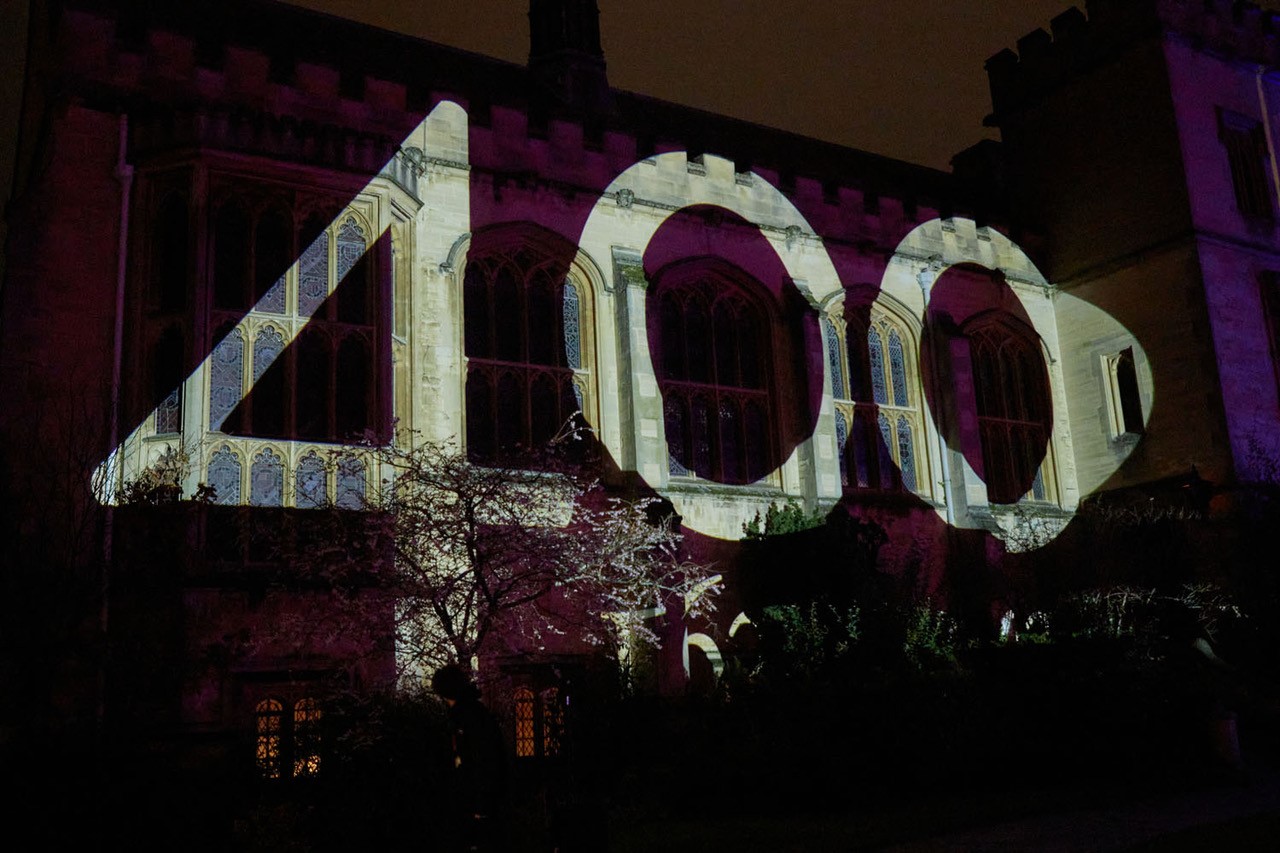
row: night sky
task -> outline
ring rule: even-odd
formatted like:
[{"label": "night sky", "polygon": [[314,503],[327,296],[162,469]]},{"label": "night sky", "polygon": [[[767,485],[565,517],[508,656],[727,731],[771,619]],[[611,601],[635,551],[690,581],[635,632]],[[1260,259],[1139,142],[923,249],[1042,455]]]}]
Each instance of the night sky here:
[{"label": "night sky", "polygon": [[[1070,0],[907,0],[780,3],[775,0],[599,0],[603,44],[611,84],[620,88],[943,169],[954,154],[993,132],[981,126],[990,105],[983,63],[986,59],[1068,8]],[[301,5],[522,64],[528,53],[527,0],[296,0]]]},{"label": "night sky", "polygon": [[[1071,6],[1068,0],[887,0],[814,0],[784,3],[773,0],[600,0],[602,40],[613,86],[946,170],[952,155],[994,132],[981,126],[990,106],[983,62]],[[526,61],[528,48],[527,0],[297,0],[299,5],[519,63]],[[0,120],[0,197],[7,198],[12,158],[10,137],[18,107],[26,28],[26,0],[0,0]]]}]

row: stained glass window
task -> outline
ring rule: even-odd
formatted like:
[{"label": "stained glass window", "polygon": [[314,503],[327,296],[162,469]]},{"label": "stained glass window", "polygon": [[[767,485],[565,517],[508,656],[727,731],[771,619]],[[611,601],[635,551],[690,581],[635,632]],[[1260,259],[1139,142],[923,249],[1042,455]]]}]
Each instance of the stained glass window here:
[{"label": "stained glass window", "polygon": [[900,415],[897,420],[898,464],[904,488],[910,491],[915,491],[917,486],[915,467],[914,445],[911,427],[909,422],[905,415]]},{"label": "stained glass window", "polygon": [[254,350],[253,378],[256,383],[284,349],[284,341],[282,335],[275,328],[267,327],[259,331],[254,343]]},{"label": "stained glass window", "polygon": [[337,239],[336,270],[336,281],[340,283],[351,270],[364,253],[366,248],[366,241],[364,231],[353,218],[348,218],[340,228]]},{"label": "stained glass window", "polygon": [[901,337],[896,330],[889,330],[889,358],[893,395],[893,404],[900,406],[908,405],[905,359]]},{"label": "stained glass window", "polygon": [[365,464],[360,460],[353,457],[348,457],[341,460],[337,467],[337,476],[335,506],[345,509],[363,509],[366,489]]},{"label": "stained glass window", "polygon": [[239,330],[232,328],[216,346],[210,358],[210,383],[209,430],[219,430],[228,416],[234,409],[242,397],[244,350],[244,341]]},{"label": "stained glass window", "polygon": [[327,504],[328,484],[327,472],[324,464],[315,451],[311,451],[298,462],[295,478],[295,505],[299,508],[315,508]]},{"label": "stained glass window", "polygon": [[879,333],[874,327],[868,331],[868,344],[871,378],[874,402],[878,404],[889,404],[884,370],[884,351],[882,339]]},{"label": "stained glass window", "polygon": [[283,499],[283,482],[284,472],[282,458],[269,449],[264,449],[254,457],[250,470],[250,504],[254,506],[281,506]]},{"label": "stained glass window", "polygon": [[213,454],[209,463],[207,482],[214,490],[216,503],[222,505],[236,505],[240,504],[241,475],[242,467],[240,462],[228,446],[224,446]]},{"label": "stained glass window", "polygon": [[837,450],[842,485],[848,485],[849,480],[848,471],[848,463],[846,452],[848,441],[848,427],[847,420],[843,411],[837,409],[835,413],[835,422]]},{"label": "stained glass window", "polygon": [[302,254],[299,263],[299,272],[298,315],[303,318],[312,316],[328,296],[329,278],[329,256],[328,233],[322,230]]},{"label": "stained glass window", "polygon": [[[837,430],[845,435],[840,456],[841,475],[845,486],[859,489],[915,491],[921,485],[921,461],[915,450],[919,416],[911,401],[920,399],[920,392],[912,388],[919,383],[907,334],[898,319],[876,307],[872,309],[865,328],[860,320],[851,320],[846,338],[851,404],[837,399],[837,412],[845,417],[845,427],[837,422]],[[867,369],[859,376],[858,365]]]},{"label": "stained glass window", "polygon": [[847,398],[848,393],[845,384],[840,354],[841,348],[838,334],[834,324],[828,317],[822,316],[822,324],[833,396],[837,398]]},{"label": "stained glass window", "polygon": [[566,281],[563,290],[563,318],[565,355],[568,367],[579,370],[582,366],[580,332],[580,309],[577,288],[571,281]]},{"label": "stained glass window", "polygon": [[157,434],[167,434],[181,432],[181,386],[174,388],[161,402],[156,412],[155,423],[155,430]]}]

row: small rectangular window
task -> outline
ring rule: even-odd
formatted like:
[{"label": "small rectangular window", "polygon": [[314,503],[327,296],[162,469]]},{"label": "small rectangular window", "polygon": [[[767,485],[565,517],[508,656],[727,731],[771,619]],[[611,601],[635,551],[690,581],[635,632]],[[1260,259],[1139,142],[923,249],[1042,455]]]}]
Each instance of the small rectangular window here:
[{"label": "small rectangular window", "polygon": [[1105,358],[1106,374],[1108,390],[1108,405],[1113,437],[1142,434],[1145,429],[1133,348],[1129,347]]},{"label": "small rectangular window", "polygon": [[1219,136],[1226,150],[1237,207],[1242,214],[1249,218],[1270,221],[1274,220],[1274,213],[1266,178],[1265,159],[1266,148],[1264,130],[1259,121],[1225,110],[1219,110]]}]

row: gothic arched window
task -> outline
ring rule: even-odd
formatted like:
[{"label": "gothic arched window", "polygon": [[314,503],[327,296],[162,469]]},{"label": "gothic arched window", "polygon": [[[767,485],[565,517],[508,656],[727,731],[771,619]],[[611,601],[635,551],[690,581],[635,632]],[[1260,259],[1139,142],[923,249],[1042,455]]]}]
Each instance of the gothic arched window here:
[{"label": "gothic arched window", "polygon": [[315,451],[310,451],[298,463],[295,476],[295,505],[299,508],[315,508],[325,505],[328,500],[328,475],[326,467]]},{"label": "gothic arched window", "polygon": [[[303,233],[307,235],[315,234],[302,252],[299,262],[298,283],[298,315],[304,318],[311,317],[326,299],[329,291],[329,236],[322,222],[310,219]],[[317,234],[313,229],[319,229]]]},{"label": "gothic arched window", "polygon": [[304,698],[295,703],[293,713],[293,776],[298,777],[314,776],[320,771],[321,753],[321,729],[322,711],[317,700],[313,698]]},{"label": "gothic arched window", "polygon": [[345,457],[338,463],[336,488],[335,505],[340,508],[347,509],[364,509],[366,491],[366,469],[364,464],[360,459],[352,457]]},{"label": "gothic arched window", "polygon": [[222,505],[236,505],[240,504],[242,467],[238,457],[226,446],[222,446],[210,459],[207,471],[207,484],[214,489],[215,503]]},{"label": "gothic arched window", "polygon": [[283,502],[284,468],[281,457],[269,449],[264,449],[255,456],[250,468],[250,488],[249,503],[253,506],[276,507],[281,506]]},{"label": "gothic arched window", "polygon": [[224,327],[221,338],[211,354],[209,373],[209,430],[231,431],[232,425],[225,422],[243,396],[244,339],[240,331],[233,327]]},{"label": "gothic arched window", "polygon": [[277,436],[282,434],[285,426],[286,391],[284,370],[280,369],[283,365],[274,370],[268,370],[280,357],[285,347],[283,336],[275,327],[267,326],[259,330],[254,339],[252,377],[254,384],[252,395],[252,430],[259,435]]},{"label": "gothic arched window", "polygon": [[464,329],[467,364],[467,446],[469,459],[479,462],[513,461],[530,464],[529,453],[540,451],[559,435],[582,408],[580,384],[585,362],[582,335],[582,294],[553,257],[530,246],[520,246],[469,260],[464,277]]},{"label": "gothic arched window", "polygon": [[673,270],[659,276],[655,296],[660,327],[658,366],[671,474],[679,476],[693,475],[723,483],[742,484],[756,482],[776,467],[774,448],[778,445],[771,417],[771,390],[768,367],[768,311],[746,285],[721,273],[699,266]]},{"label": "gothic arched window", "polygon": [[266,779],[280,779],[282,772],[283,705],[278,701],[271,698],[257,703],[255,710],[255,761],[260,774]]},{"label": "gothic arched window", "polygon": [[[887,312],[877,309],[860,319],[846,317],[842,322],[825,317],[827,353],[836,405],[836,426],[842,481],[846,487],[857,489],[921,491],[919,472],[919,382],[911,340],[903,324]],[[844,343],[838,341],[843,326]]]},{"label": "gothic arched window", "polygon": [[984,475],[990,500],[994,503],[1013,503],[1026,496],[1038,501],[1048,500],[1048,495],[1041,464],[1047,453],[1050,415],[1047,374],[1035,340],[1031,334],[997,323],[988,323],[968,332],[974,376],[978,423],[981,440]]}]

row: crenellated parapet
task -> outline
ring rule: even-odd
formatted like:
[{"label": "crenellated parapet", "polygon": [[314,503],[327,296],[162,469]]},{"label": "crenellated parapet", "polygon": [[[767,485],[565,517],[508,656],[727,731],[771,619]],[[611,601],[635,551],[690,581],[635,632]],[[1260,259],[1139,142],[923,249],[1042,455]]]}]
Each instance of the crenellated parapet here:
[{"label": "crenellated parapet", "polygon": [[994,110],[993,121],[1032,102],[1062,84],[1109,61],[1141,41],[1163,35],[1184,39],[1199,49],[1243,62],[1274,66],[1280,63],[1280,11],[1271,11],[1241,0],[1087,0],[1084,12],[1073,6],[1051,20],[1049,29],[1038,28],[1019,39],[1015,50],[1006,48],[986,61]]},{"label": "crenellated parapet", "polygon": [[[470,149],[467,165],[479,175],[491,174],[496,193],[526,184],[568,192],[597,192],[631,164],[671,151],[687,152],[690,173],[697,173],[704,153],[728,159],[743,181],[758,176],[780,188],[830,233],[856,243],[891,244],[914,225],[938,216],[965,215],[998,222],[1000,202],[989,193],[964,192],[951,174],[626,92],[613,92],[602,110],[550,99],[528,68],[264,0],[231,0],[218,4],[154,4],[143,17],[132,10],[142,7],[110,0],[65,0],[53,22],[60,74],[48,88],[108,113],[129,113],[130,157],[164,157],[170,151],[224,151],[359,175],[375,174],[390,162],[387,175],[412,193],[413,170],[396,152],[407,134],[438,102],[453,101],[468,112]],[[595,3],[582,3],[583,18],[594,20]]]}]

